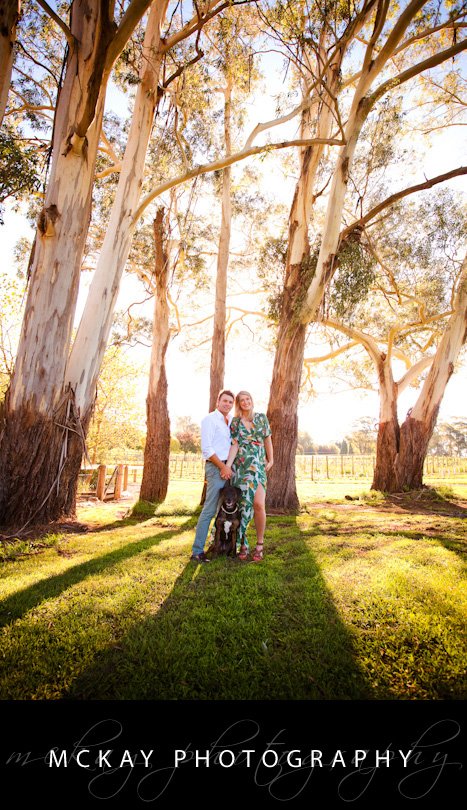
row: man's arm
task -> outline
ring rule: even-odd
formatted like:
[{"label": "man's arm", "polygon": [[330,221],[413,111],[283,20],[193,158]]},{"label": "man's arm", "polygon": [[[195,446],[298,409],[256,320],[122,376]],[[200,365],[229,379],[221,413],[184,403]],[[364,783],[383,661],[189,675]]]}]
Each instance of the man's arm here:
[{"label": "man's arm", "polygon": [[221,461],[215,452],[212,442],[215,429],[215,426],[209,417],[205,417],[201,423],[201,446],[204,459],[214,464],[220,471],[221,477],[224,479],[230,479],[233,474],[231,469],[227,467],[225,463]]},{"label": "man's arm", "polygon": [[229,479],[232,477],[233,473],[232,469],[219,459],[215,452],[214,454],[207,459],[207,460],[211,462],[216,466],[217,466],[220,471],[221,478],[225,479]]}]

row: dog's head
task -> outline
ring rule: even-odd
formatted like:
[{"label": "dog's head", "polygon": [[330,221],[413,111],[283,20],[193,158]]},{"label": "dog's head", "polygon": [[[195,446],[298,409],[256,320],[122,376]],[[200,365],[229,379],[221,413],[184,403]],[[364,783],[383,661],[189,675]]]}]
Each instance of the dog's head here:
[{"label": "dog's head", "polygon": [[240,488],[227,483],[221,491],[222,493],[222,505],[230,511],[239,503],[242,492]]}]

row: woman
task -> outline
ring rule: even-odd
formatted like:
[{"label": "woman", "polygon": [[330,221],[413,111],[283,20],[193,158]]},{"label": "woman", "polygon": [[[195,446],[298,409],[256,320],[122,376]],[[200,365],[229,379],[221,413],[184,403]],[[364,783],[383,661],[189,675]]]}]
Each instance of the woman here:
[{"label": "woman", "polygon": [[246,529],[254,513],[257,542],[252,561],[259,562],[263,559],[264,533],[266,521],[265,500],[267,479],[266,474],[273,465],[273,449],[269,424],[266,415],[261,413],[254,413],[252,396],[246,391],[240,391],[235,398],[235,415],[230,425],[232,444],[226,464],[230,467],[235,463],[232,483],[242,489],[242,516],[239,531],[240,550],[239,559],[244,560],[248,557],[249,549],[246,533]]}]

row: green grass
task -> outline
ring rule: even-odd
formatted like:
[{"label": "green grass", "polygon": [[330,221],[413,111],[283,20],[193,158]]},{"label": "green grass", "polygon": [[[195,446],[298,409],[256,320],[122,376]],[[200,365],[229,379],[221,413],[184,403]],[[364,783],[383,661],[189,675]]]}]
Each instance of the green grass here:
[{"label": "green grass", "polygon": [[[457,489],[422,492],[417,500],[393,502],[378,494],[346,487],[339,502],[332,488],[313,501],[305,486],[300,493],[305,507],[298,516],[268,516],[264,562],[257,564],[222,558],[202,567],[189,561],[200,491],[199,481],[171,483],[167,501],[155,509],[142,509],[134,516],[122,502],[83,507],[78,517],[92,526],[88,533],[57,535],[22,542],[10,543],[0,571],[0,699],[30,699],[462,699],[466,697],[465,578],[466,512],[459,503],[447,515],[446,506]],[[344,501],[345,493],[356,499]]]}]

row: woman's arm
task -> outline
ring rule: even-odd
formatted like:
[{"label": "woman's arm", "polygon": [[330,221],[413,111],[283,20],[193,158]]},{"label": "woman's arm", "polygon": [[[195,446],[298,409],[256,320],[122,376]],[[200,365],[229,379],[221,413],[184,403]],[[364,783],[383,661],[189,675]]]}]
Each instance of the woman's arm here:
[{"label": "woman's arm", "polygon": [[267,462],[265,467],[266,473],[273,465],[273,448],[271,436],[269,436],[264,439],[264,444],[266,455]]},{"label": "woman's arm", "polygon": [[237,455],[239,447],[238,441],[235,438],[232,442],[232,443],[226,463],[226,467],[227,465],[230,469]]}]

